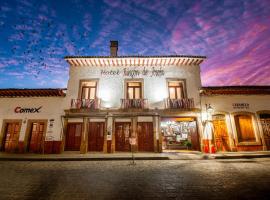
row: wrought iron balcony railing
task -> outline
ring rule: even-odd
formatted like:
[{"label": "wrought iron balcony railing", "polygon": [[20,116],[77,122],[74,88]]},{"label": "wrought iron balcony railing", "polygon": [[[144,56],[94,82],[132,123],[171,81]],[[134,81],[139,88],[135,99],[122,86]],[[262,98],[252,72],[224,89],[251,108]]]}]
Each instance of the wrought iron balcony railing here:
[{"label": "wrought iron balcony railing", "polygon": [[99,109],[100,107],[100,101],[97,97],[96,99],[72,99],[71,102],[71,109]]},{"label": "wrought iron balcony railing", "polygon": [[148,103],[147,99],[121,99],[121,108],[123,109],[136,108],[140,109],[144,109],[148,108]]},{"label": "wrought iron balcony railing", "polygon": [[170,109],[178,109],[187,110],[191,109],[195,107],[194,104],[194,99],[192,98],[175,99],[171,99],[167,98],[166,100],[165,98],[165,108]]}]

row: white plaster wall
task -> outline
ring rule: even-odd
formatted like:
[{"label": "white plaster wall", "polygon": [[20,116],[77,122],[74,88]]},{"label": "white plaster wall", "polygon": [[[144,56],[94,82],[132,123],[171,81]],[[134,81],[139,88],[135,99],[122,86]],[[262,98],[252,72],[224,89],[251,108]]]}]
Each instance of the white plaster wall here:
[{"label": "white plaster wall", "polygon": [[[85,79],[99,79],[97,97],[101,99],[101,107],[120,108],[120,99],[124,97],[124,79],[131,79],[131,77],[125,76],[123,74],[117,75],[101,75],[101,70],[113,70],[118,69],[121,71],[125,68],[130,70],[134,69],[138,70],[142,70],[145,68],[141,66],[133,67],[100,67],[80,66],[78,67],[74,66],[70,66],[70,77],[68,82],[67,101],[69,101],[66,104],[72,100],[78,98],[79,86],[80,80]],[[165,71],[165,75],[160,77],[153,77],[141,75],[134,77],[134,79],[144,79],[144,98],[148,99],[149,104],[150,108],[164,108],[164,99],[168,97],[168,92],[166,78],[170,78],[185,79],[186,81],[187,92],[188,98],[194,98],[196,108],[200,108],[199,101],[199,89],[201,85],[200,78],[200,73],[199,66],[186,66],[159,66],[154,68],[158,69],[161,68]],[[151,71],[153,67],[144,67]]]},{"label": "white plaster wall", "polygon": [[[257,144],[260,144],[260,137],[264,145],[265,145],[261,124],[259,121],[259,117],[257,113],[259,111],[270,111],[270,95],[218,95],[216,96],[202,96],[202,104],[203,108],[202,112],[202,116],[206,116],[205,104],[210,104],[214,111],[212,114],[219,113],[224,113],[226,117],[226,121],[228,133],[231,139],[235,139],[237,142],[237,133],[235,125],[233,113],[240,112],[249,112],[254,114],[252,118],[253,118],[253,125],[256,138]],[[239,109],[233,108],[233,103],[244,103],[249,104],[249,108],[243,108]],[[234,141],[230,140],[231,147],[233,142]],[[205,120],[205,117],[202,118]]]},{"label": "white plaster wall", "polygon": [[[254,113],[258,111],[265,110],[270,110],[270,95],[220,95],[218,96],[203,96],[202,99],[202,103],[204,108],[206,103],[211,105],[214,109],[214,111],[219,112],[231,112],[229,113],[243,111],[252,112]],[[234,103],[248,103],[250,108],[246,109],[234,109],[232,104]]]},{"label": "white plaster wall", "polygon": [[[19,140],[22,141],[24,140],[25,132],[28,120],[33,119],[47,119],[48,123],[46,136],[46,140],[56,140],[54,141],[60,140],[61,133],[62,129],[61,119],[61,115],[64,115],[64,107],[63,103],[64,101],[64,97],[33,97],[29,98],[0,98],[0,128],[3,124],[3,119],[17,119],[22,120],[27,122],[22,124]],[[42,106],[39,113],[15,113],[14,109],[17,107],[28,108],[37,108],[39,107]],[[49,119],[54,119],[53,127],[50,132],[49,125]]]}]

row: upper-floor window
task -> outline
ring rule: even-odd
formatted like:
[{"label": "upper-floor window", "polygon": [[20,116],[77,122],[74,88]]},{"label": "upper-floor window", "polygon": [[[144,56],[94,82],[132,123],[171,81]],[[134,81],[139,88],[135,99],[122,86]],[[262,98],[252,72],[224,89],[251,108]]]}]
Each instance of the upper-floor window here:
[{"label": "upper-floor window", "polygon": [[183,81],[168,81],[169,98],[170,99],[181,99],[185,97],[184,92],[184,86]]},{"label": "upper-floor window", "polygon": [[131,82],[127,82],[127,99],[141,99],[142,97],[142,83],[138,81],[129,81]]},{"label": "upper-floor window", "polygon": [[97,82],[98,81],[82,81],[81,84],[81,99],[94,99],[96,98]]}]

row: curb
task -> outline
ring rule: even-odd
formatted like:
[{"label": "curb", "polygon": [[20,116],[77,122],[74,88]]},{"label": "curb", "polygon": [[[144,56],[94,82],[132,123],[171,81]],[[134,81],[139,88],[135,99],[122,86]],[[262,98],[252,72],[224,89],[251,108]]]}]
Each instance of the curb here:
[{"label": "curb", "polygon": [[269,158],[270,156],[270,155],[266,155],[262,154],[263,155],[241,155],[237,156],[239,155],[233,156],[212,156],[213,159],[246,159],[261,158]]},{"label": "curb", "polygon": [[[2,157],[1,159],[0,157],[0,161],[118,161],[129,160],[133,160],[133,158],[131,157],[117,157],[99,158],[27,158],[13,157],[15,158],[7,157]],[[139,160],[170,160],[169,157],[135,157],[134,161]]]}]

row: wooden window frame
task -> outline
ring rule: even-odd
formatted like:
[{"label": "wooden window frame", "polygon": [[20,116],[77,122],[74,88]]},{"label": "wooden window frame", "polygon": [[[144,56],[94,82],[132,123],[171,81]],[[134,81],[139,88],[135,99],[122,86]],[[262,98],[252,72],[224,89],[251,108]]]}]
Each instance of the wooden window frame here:
[{"label": "wooden window frame", "polygon": [[[140,82],[141,86],[139,87],[141,88],[140,93],[140,99],[144,99],[144,83],[143,79],[125,79],[124,84],[125,92],[124,90],[124,95],[125,99],[129,99],[128,96],[128,90],[129,86],[128,88],[128,83],[133,82]],[[131,87],[138,88],[139,88],[138,86],[136,87],[137,86],[133,86]],[[134,97],[133,99],[135,99]]]},{"label": "wooden window frame", "polygon": [[[166,80],[168,95],[168,99],[170,99],[170,88],[174,88],[175,89],[175,93],[176,99],[180,99],[184,98],[183,99],[187,98],[187,92],[186,83],[186,79],[179,79],[171,78],[167,78]],[[182,98],[178,98],[177,95],[176,88],[178,88],[178,86],[169,86],[169,82],[173,82],[174,81],[180,82],[181,86],[180,84],[180,91],[184,94],[181,96],[183,96]]]},{"label": "wooden window frame", "polygon": [[[78,92],[79,90],[78,95],[78,99],[82,99],[82,92],[84,87],[87,88],[96,88],[95,93],[95,99],[97,98],[97,94],[99,83],[99,79],[81,79],[79,83],[79,88]],[[96,86],[95,87],[91,86],[82,86],[83,81],[84,82],[96,82]],[[90,92],[89,95],[90,97]]]}]

